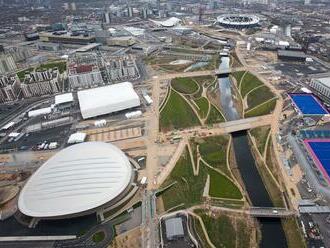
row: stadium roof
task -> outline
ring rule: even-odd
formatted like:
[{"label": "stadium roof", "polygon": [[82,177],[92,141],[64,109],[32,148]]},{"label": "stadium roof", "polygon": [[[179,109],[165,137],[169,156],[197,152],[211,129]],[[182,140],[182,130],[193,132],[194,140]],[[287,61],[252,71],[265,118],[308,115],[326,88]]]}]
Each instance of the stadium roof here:
[{"label": "stadium roof", "polygon": [[68,147],[56,154],[40,167],[30,178],[21,191],[18,202],[19,210],[24,214],[33,217],[45,218],[66,216],[94,209],[107,203],[120,195],[129,185],[132,175],[132,169],[129,160],[122,151],[113,145],[101,142],[87,142]]},{"label": "stadium roof", "polygon": [[132,84],[128,82],[125,82],[112,85],[80,91],[78,92],[78,96],[81,113],[84,119],[119,111],[135,107],[140,106],[140,101],[139,97],[133,88]]},{"label": "stadium roof", "polygon": [[322,78],[316,78],[315,80],[320,83],[329,88],[330,88],[330,77],[324,77]]},{"label": "stadium roof", "polygon": [[172,17],[164,21],[156,21],[152,20],[155,24],[165,27],[173,27],[181,22],[181,20],[180,19],[175,17]]}]

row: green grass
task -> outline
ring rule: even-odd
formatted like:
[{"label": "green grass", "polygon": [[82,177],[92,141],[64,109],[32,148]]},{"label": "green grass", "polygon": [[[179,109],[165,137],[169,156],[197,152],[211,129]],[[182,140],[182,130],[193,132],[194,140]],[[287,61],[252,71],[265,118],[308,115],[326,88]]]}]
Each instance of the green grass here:
[{"label": "green grass", "polygon": [[282,224],[286,237],[288,245],[289,248],[297,248],[295,247],[305,248],[306,246],[306,244],[297,222],[298,221],[294,218],[285,218],[287,219],[282,219]]},{"label": "green grass", "polygon": [[212,83],[216,78],[213,76],[208,75],[206,76],[198,76],[191,78],[194,80],[199,84],[201,85],[205,84],[208,85]]},{"label": "green grass", "polygon": [[30,68],[17,72],[17,75],[20,80],[23,81],[25,77],[25,74],[33,71],[35,69],[33,68]]},{"label": "green grass", "polygon": [[213,124],[218,123],[226,121],[225,120],[223,116],[219,110],[213,105],[211,105],[211,107],[208,117],[206,121],[206,124]]},{"label": "green grass", "polygon": [[268,100],[272,99],[274,96],[274,95],[267,86],[263,86],[251,92],[247,95],[247,98],[248,110],[253,108]]},{"label": "green grass", "polygon": [[175,181],[178,182],[170,188],[161,194],[164,204],[166,210],[183,203],[185,204],[185,207],[187,207],[201,203],[203,191],[207,176],[205,167],[200,168],[199,176],[194,176],[191,161],[187,147],[184,152],[180,158],[172,171],[170,175],[163,184],[160,188],[163,188]]},{"label": "green grass", "polygon": [[226,177],[213,169],[207,167],[208,171],[208,173],[210,176],[210,183],[209,194],[211,197],[222,198],[238,199],[242,199],[242,195],[240,191],[234,183]]},{"label": "green grass", "polygon": [[193,218],[193,223],[194,233],[197,233],[198,239],[201,244],[201,247],[205,248],[209,248],[210,247],[207,241],[201,225],[199,220],[195,217],[191,217]]},{"label": "green grass", "polygon": [[243,78],[241,83],[240,86],[240,90],[242,98],[244,98],[248,92],[257,87],[263,84],[257,77],[249,72],[247,72]]},{"label": "green grass", "polygon": [[208,111],[209,107],[209,103],[207,99],[205,97],[201,97],[201,98],[194,100],[194,101],[198,107],[199,109],[196,108],[201,118],[206,118]]},{"label": "green grass", "polygon": [[167,210],[183,203],[185,208],[202,203],[202,197],[208,173],[210,175],[212,191],[210,190],[213,196],[233,199],[242,198],[238,188],[229,180],[222,175],[201,163],[198,176],[194,175],[190,156],[187,147],[169,176],[160,188],[164,188],[176,181],[174,185],[162,192],[161,197],[162,197],[165,209]]},{"label": "green grass", "polygon": [[103,241],[105,237],[105,233],[103,231],[99,231],[99,232],[94,233],[92,237],[92,240],[96,243],[102,242]]},{"label": "green grass", "polygon": [[237,82],[237,86],[239,86],[241,80],[245,72],[246,71],[236,71],[238,72],[234,72],[230,74],[235,78]]},{"label": "green grass", "polygon": [[257,147],[260,153],[263,154],[264,152],[267,139],[270,129],[270,127],[268,126],[261,126],[263,127],[258,127],[250,130],[250,133],[255,139]]},{"label": "green grass", "polygon": [[204,213],[203,213],[199,215],[201,217],[203,221],[209,237],[211,241],[215,246],[216,247],[226,247],[231,248],[236,247],[235,245],[237,237],[236,235],[236,231],[229,217],[225,215],[221,215],[221,216],[215,219],[209,216]]},{"label": "green grass", "polygon": [[184,94],[192,94],[196,92],[199,88],[199,87],[196,83],[192,78],[176,78],[171,81],[171,86],[177,91]]},{"label": "green grass", "polygon": [[211,166],[220,170],[224,173],[229,176],[231,175],[228,170],[227,166],[227,162],[226,153],[229,140],[229,136],[212,136],[214,137],[209,137],[205,138],[201,141],[200,142],[199,149],[201,157]]},{"label": "green grass", "polygon": [[172,90],[170,93],[169,98],[166,104],[162,110],[160,114],[160,130],[167,131],[172,129],[176,129],[185,128],[198,125],[200,124],[198,119],[188,103],[182,98],[179,94]]},{"label": "green grass", "polygon": [[244,116],[245,118],[258,116],[270,114],[274,109],[276,105],[276,99],[274,99],[270,101],[262,104],[254,109],[247,112],[246,112]]},{"label": "green grass", "polygon": [[66,61],[58,61],[56,62],[52,62],[45,64],[40,65],[36,70],[40,70],[49,69],[57,67],[59,70],[59,71],[61,74],[66,71]]}]

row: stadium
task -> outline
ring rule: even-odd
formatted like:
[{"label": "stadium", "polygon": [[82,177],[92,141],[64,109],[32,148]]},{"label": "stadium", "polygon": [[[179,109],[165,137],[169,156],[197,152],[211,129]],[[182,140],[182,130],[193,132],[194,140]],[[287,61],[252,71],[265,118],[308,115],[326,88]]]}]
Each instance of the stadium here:
[{"label": "stadium", "polygon": [[21,213],[27,217],[35,219],[64,219],[87,215],[93,213],[104,212],[119,206],[127,201],[129,196],[133,189],[136,176],[129,158],[118,148],[111,144],[100,142],[87,142],[68,147],[62,150],[48,160],[32,175],[24,186],[20,193],[18,201],[18,208]]},{"label": "stadium", "polygon": [[250,28],[258,26],[260,21],[259,17],[255,16],[256,15],[242,14],[226,14],[217,17],[217,23],[222,26],[228,28],[233,28],[237,29]]}]

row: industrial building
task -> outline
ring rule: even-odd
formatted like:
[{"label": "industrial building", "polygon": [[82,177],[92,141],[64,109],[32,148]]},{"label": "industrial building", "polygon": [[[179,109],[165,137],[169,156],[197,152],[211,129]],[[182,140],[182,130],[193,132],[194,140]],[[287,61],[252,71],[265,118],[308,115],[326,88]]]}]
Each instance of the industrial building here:
[{"label": "industrial building", "polygon": [[120,111],[140,106],[140,101],[139,97],[135,91],[132,84],[128,82],[124,82],[113,85],[90,89],[88,90],[78,91],[78,97],[81,113],[83,118],[86,119],[98,116]]},{"label": "industrial building", "polygon": [[330,77],[325,77],[323,78],[316,78],[312,79],[311,84],[310,82],[310,87],[314,89],[318,95],[319,95],[323,98],[328,102],[330,102]]},{"label": "industrial building", "polygon": [[41,32],[39,33],[40,41],[45,42],[59,43],[66,44],[74,44],[87,45],[87,44],[95,42],[95,36],[76,35],[65,32],[61,33],[62,32],[56,32],[52,33],[48,32]]},{"label": "industrial building", "polygon": [[184,237],[184,231],[183,227],[182,218],[178,217],[174,217],[174,218],[165,219],[165,223],[166,237],[168,240],[173,240]]},{"label": "industrial building", "polygon": [[301,51],[285,50],[281,50],[283,49],[279,50],[278,51],[277,56],[279,57],[277,58],[283,61],[290,61],[305,62],[307,57],[305,53]]},{"label": "industrial building", "polygon": [[112,144],[100,142],[87,142],[68,147],[62,150],[52,157],[46,162],[32,175],[24,186],[19,196],[18,203],[18,209],[24,215],[32,218],[29,226],[34,227],[40,219],[59,219],[75,217],[90,214],[119,203],[126,195],[131,187],[135,175],[128,157],[118,148]]},{"label": "industrial building", "polygon": [[73,104],[74,103],[73,94],[71,93],[66,93],[64,94],[56,95],[55,98],[55,104],[56,108],[61,109],[61,110],[64,109],[70,108]]}]

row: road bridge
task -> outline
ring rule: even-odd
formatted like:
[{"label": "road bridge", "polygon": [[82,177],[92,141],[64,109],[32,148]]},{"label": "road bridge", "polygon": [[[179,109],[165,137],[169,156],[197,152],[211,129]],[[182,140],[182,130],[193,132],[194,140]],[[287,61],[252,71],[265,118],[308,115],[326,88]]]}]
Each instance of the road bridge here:
[{"label": "road bridge", "polygon": [[254,217],[271,218],[284,218],[296,215],[297,213],[296,211],[285,209],[287,208],[280,208],[262,207],[252,207],[248,210],[248,214],[249,214]]}]

